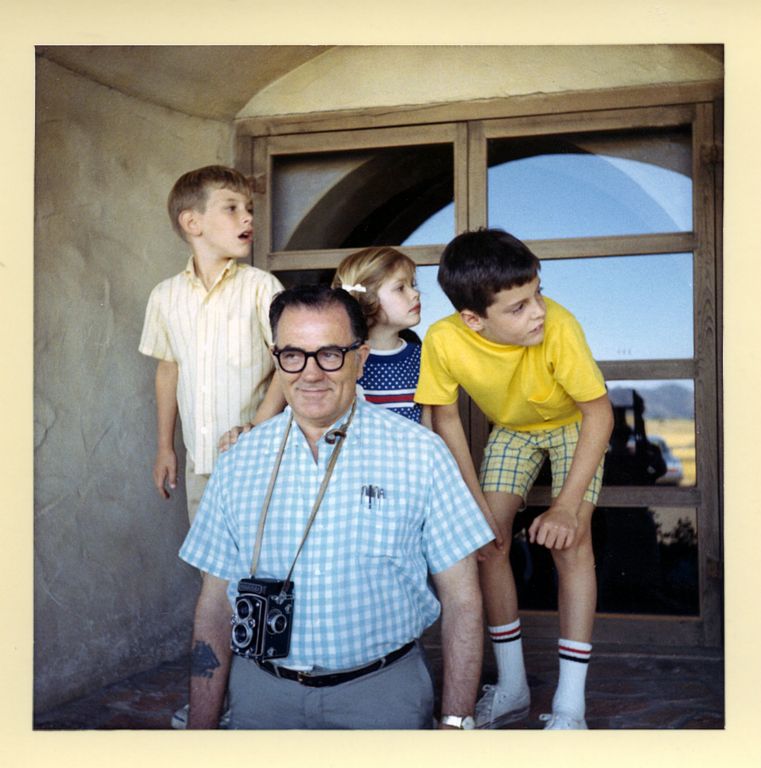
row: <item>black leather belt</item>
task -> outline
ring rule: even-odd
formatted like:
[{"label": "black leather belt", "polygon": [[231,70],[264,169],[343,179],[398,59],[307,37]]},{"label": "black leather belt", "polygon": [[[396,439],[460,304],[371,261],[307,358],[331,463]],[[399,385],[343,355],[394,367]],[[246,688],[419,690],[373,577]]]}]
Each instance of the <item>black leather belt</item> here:
[{"label": "black leather belt", "polygon": [[257,661],[258,666],[263,670],[279,678],[294,681],[306,686],[317,687],[334,686],[358,678],[387,666],[406,655],[415,645],[415,641],[411,641],[400,648],[377,660],[365,666],[348,671],[315,675],[308,672],[294,670],[274,664],[268,661]]}]

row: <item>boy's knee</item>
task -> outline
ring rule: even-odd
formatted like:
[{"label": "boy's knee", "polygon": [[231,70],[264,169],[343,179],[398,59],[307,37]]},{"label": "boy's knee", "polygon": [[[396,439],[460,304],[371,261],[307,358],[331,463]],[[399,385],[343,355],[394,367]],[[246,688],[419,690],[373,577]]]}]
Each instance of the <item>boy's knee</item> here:
[{"label": "boy's knee", "polygon": [[568,548],[560,550],[552,550],[553,557],[556,567],[560,570],[569,570],[594,568],[595,560],[590,536],[583,536],[575,540]]}]

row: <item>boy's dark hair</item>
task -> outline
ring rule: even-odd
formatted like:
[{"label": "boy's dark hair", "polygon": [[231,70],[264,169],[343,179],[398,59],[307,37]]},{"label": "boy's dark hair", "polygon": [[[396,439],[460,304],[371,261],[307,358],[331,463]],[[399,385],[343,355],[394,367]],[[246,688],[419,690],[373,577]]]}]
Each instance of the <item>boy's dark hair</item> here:
[{"label": "boy's dark hair", "polygon": [[322,310],[334,306],[342,306],[345,310],[350,321],[352,333],[356,339],[365,342],[368,332],[366,320],[359,304],[345,289],[333,288],[324,284],[313,284],[311,285],[298,285],[282,291],[275,296],[270,306],[269,317],[273,340],[276,340],[277,328],[281,316],[284,310],[289,307],[303,307]]},{"label": "boy's dark hair", "polygon": [[540,261],[523,242],[501,229],[481,229],[463,233],[457,236],[447,245],[442,254],[437,279],[444,292],[457,310],[470,310],[484,317],[496,294],[502,290],[522,286],[535,278],[540,270]]},{"label": "boy's dark hair", "polygon": [[168,197],[167,206],[170,219],[175,232],[184,240],[185,235],[179,222],[179,216],[182,211],[191,209],[204,212],[210,189],[228,189],[248,197],[252,197],[253,189],[252,182],[241,173],[233,168],[217,165],[211,165],[190,171],[182,175],[175,183]]}]

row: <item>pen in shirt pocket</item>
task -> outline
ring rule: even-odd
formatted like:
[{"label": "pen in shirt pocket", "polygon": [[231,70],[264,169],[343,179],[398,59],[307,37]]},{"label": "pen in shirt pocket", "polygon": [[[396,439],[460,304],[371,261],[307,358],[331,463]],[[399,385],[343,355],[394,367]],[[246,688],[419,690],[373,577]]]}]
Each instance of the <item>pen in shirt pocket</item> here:
[{"label": "pen in shirt pocket", "polygon": [[374,485],[363,485],[361,492],[361,500],[363,504],[365,504],[368,510],[373,510],[380,511],[382,507],[385,497],[385,493],[384,489]]}]

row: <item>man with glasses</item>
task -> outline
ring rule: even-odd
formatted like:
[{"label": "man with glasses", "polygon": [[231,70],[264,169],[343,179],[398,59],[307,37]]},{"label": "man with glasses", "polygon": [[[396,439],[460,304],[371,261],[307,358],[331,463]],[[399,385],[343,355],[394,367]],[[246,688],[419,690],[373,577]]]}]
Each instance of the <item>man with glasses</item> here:
[{"label": "man with glasses", "polygon": [[[431,728],[433,721],[433,686],[418,638],[441,615],[444,678],[440,713],[441,727],[470,728],[482,662],[482,607],[474,552],[494,537],[441,440],[429,430],[356,397],[356,385],[368,353],[366,325],[359,304],[344,291],[323,286],[301,286],[281,292],[272,303],[270,312],[276,373],[288,405],[283,413],[238,438],[237,444],[220,458],[192,528],[181,549],[181,557],[205,573],[193,633],[189,728],[216,728],[228,677],[232,729]],[[240,580],[254,577],[292,586],[293,598],[279,624],[261,622],[266,642],[280,649],[270,656],[236,642],[236,654],[231,653],[231,616]],[[236,611],[237,629],[249,632]],[[289,644],[279,634],[288,624]]]}]

